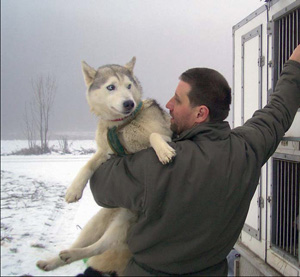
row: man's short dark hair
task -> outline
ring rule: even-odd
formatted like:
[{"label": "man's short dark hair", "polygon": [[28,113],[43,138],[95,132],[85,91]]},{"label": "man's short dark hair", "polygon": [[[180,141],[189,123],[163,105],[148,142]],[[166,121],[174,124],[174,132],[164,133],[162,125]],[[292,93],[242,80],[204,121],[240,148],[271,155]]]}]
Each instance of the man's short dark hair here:
[{"label": "man's short dark hair", "polygon": [[206,68],[193,68],[186,71],[181,75],[179,79],[187,83],[191,86],[191,90],[188,95],[192,107],[203,105],[207,106],[209,110],[210,121],[214,122],[217,121],[223,121],[228,115],[230,109],[231,99],[231,89],[228,84],[225,78],[218,72],[212,69]]}]

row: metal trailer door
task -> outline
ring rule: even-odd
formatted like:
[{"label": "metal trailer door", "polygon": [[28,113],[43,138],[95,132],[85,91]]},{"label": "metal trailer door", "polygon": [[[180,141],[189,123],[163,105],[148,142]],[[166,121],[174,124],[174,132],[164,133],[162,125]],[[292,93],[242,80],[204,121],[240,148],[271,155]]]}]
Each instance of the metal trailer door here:
[{"label": "metal trailer door", "polygon": [[[300,211],[300,142],[300,108],[295,118],[294,122],[283,141],[273,156],[272,161],[273,165],[272,170],[272,206],[270,210],[271,225],[269,226],[271,235],[271,247],[269,252],[268,250],[267,260],[271,265],[280,267],[279,271],[285,275],[299,275],[300,257],[299,253],[300,249],[299,243],[300,239],[299,217]],[[284,65],[289,58],[293,51],[300,43],[300,2],[299,0],[292,3],[276,13],[272,16],[273,54],[272,52],[273,62],[273,91],[279,78]],[[289,261],[289,265],[283,267],[283,260]]]},{"label": "metal trailer door", "polygon": [[[262,55],[262,24],[257,27],[243,36],[242,37],[241,57],[242,61],[242,70],[241,109],[241,123],[243,124],[250,118],[251,118],[254,112],[262,107],[262,67],[264,64],[264,59]],[[243,230],[260,241],[261,237],[261,179],[251,203],[247,218]]]}]

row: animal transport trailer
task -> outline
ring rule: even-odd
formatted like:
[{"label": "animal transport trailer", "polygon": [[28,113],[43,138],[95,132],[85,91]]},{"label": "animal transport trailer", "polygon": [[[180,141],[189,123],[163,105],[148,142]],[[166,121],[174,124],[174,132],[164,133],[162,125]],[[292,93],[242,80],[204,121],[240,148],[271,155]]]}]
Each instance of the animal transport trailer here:
[{"label": "animal transport trailer", "polygon": [[[299,109],[293,124],[281,142],[277,150],[262,169],[259,183],[251,204],[244,227],[234,248],[240,253],[240,257],[235,260],[235,276],[300,276],[299,236],[299,205],[300,155],[300,109]],[[263,107],[268,103],[269,96],[273,92],[283,66],[296,46],[300,43],[300,0],[276,0],[270,1],[266,0],[262,6],[233,27],[233,90],[232,125],[236,127],[242,125],[253,115],[254,111]]]}]

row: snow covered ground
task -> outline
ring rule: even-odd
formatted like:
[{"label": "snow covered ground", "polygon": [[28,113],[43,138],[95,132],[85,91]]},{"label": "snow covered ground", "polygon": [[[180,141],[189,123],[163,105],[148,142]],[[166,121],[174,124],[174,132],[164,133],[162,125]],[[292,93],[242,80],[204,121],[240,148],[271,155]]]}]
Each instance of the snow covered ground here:
[{"label": "snow covered ground", "polygon": [[[75,276],[85,270],[86,266],[83,261],[78,261],[49,272],[44,272],[36,267],[36,262],[58,255],[59,251],[68,248],[79,234],[80,230],[86,223],[100,208],[94,201],[88,185],[85,190],[82,199],[77,203],[67,204],[64,199],[65,192],[80,168],[84,165],[91,155],[82,155],[87,150],[96,149],[95,141],[89,140],[85,141],[81,140],[69,142],[71,154],[65,155],[59,154],[59,141],[50,141],[50,145],[57,153],[35,156],[26,156],[8,155],[27,146],[27,141],[13,140],[5,141],[1,140],[1,276],[20,276],[24,275],[39,276]],[[233,276],[231,270],[228,276]]]},{"label": "snow covered ground", "polygon": [[[96,148],[94,141],[73,141],[70,147],[72,154],[62,155],[57,153],[37,156],[26,156],[6,155],[14,151],[26,147],[26,141],[1,141],[1,276],[18,276],[22,275],[45,276],[75,276],[86,268],[82,260],[49,272],[44,272],[36,267],[36,262],[41,259],[46,259],[58,254],[60,250],[68,248],[78,235],[81,227],[100,209],[95,203],[88,186],[84,192],[83,198],[77,203],[67,204],[64,199],[65,190],[70,184],[78,171],[92,155],[77,155],[85,149]],[[50,145],[59,148],[57,141],[51,141]]]}]

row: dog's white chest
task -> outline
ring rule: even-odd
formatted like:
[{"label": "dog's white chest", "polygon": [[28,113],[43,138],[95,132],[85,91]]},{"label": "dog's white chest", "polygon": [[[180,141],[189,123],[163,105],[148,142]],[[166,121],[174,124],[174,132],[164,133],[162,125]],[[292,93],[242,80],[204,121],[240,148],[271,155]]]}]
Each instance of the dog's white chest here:
[{"label": "dog's white chest", "polygon": [[98,126],[98,128],[96,134],[96,141],[98,148],[104,151],[108,154],[113,154],[113,152],[110,147],[107,138],[107,130],[108,130],[106,126],[104,126],[99,123]]}]

